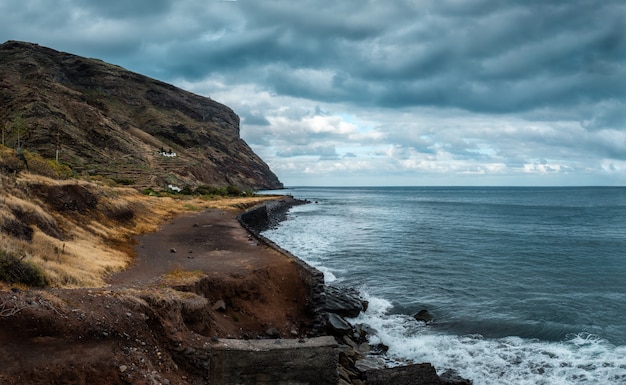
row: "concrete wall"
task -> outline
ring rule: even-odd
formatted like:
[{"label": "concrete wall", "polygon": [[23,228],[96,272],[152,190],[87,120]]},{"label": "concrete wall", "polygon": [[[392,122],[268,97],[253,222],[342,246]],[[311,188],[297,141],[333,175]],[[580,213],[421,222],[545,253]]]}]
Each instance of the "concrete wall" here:
[{"label": "concrete wall", "polygon": [[285,198],[277,201],[272,201],[249,210],[238,216],[238,220],[242,225],[245,228],[261,242],[271,247],[295,261],[299,272],[300,278],[307,287],[307,296],[306,300],[309,305],[310,310],[314,317],[313,331],[314,335],[318,335],[325,330],[328,320],[328,316],[324,308],[326,299],[324,277],[323,273],[317,269],[309,265],[293,254],[277,245],[272,241],[260,234],[258,229],[264,227],[263,223],[271,222],[275,219],[268,210],[268,204],[273,207],[271,211],[279,211],[278,205],[294,206],[289,198]]},{"label": "concrete wall", "polygon": [[288,385],[336,385],[339,379],[337,374],[338,356],[337,345],[333,337],[319,337],[303,340],[243,340],[221,339],[210,346],[209,377],[209,384],[232,385]]}]

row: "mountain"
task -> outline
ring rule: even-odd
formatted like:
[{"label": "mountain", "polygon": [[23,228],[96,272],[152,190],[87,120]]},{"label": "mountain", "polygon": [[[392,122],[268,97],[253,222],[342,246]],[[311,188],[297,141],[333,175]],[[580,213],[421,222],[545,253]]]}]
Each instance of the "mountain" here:
[{"label": "mountain", "polygon": [[196,187],[200,185],[223,187],[232,185],[245,189],[282,189],[282,184],[266,163],[258,157],[240,137],[239,118],[230,108],[211,99],[194,94],[162,82],[96,59],[86,58],[25,42],[9,41],[0,46],[0,126],[2,130],[2,143],[8,147],[21,148],[67,165],[77,174],[103,176],[137,188],[165,189],[167,185]]}]

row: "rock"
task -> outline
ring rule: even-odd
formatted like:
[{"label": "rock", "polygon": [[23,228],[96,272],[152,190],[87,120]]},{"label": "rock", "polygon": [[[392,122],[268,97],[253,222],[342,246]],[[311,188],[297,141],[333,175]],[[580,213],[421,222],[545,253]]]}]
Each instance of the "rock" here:
[{"label": "rock", "polygon": [[450,369],[442,373],[440,377],[444,385],[472,385],[472,381],[469,380],[461,377],[455,370]]},{"label": "rock", "polygon": [[420,321],[426,323],[431,323],[434,319],[434,317],[430,314],[428,310],[424,309],[422,309],[412,317],[418,321]]},{"label": "rock", "polygon": [[367,324],[362,323],[355,325],[355,327],[356,331],[363,337],[365,337],[369,335],[375,335],[379,332],[376,329]]},{"label": "rock", "polygon": [[367,385],[472,385],[471,381],[460,377],[452,370],[448,376],[445,372],[441,377],[437,375],[435,368],[430,363],[423,363],[391,368],[377,369],[366,371]]},{"label": "rock", "polygon": [[348,384],[350,380],[350,376],[348,372],[344,367],[340,366],[339,366],[337,371],[340,378],[340,380],[345,380]]},{"label": "rock", "polygon": [[421,364],[418,364],[406,366],[366,371],[367,383],[369,385],[444,385],[437,374],[435,369],[430,363],[425,363]]},{"label": "rock", "polygon": [[326,302],[323,309],[330,313],[334,313],[344,317],[352,318],[357,317],[360,313],[366,309],[365,302],[361,298],[359,294],[356,290],[349,288],[343,288],[331,286],[325,286]]},{"label": "rock", "polygon": [[122,374],[123,373],[129,368],[125,365],[121,365],[120,367],[119,365],[119,370]]},{"label": "rock", "polygon": [[346,368],[349,368],[354,367],[354,364],[356,356],[356,352],[352,349],[343,349],[345,350],[340,350],[338,359],[340,365]]},{"label": "rock", "polygon": [[177,252],[175,248],[170,248],[170,253],[176,253]]},{"label": "rock", "polygon": [[346,335],[352,332],[352,325],[346,321],[343,317],[333,313],[329,313],[328,321],[328,325],[332,332],[341,335]]},{"label": "rock", "polygon": [[280,338],[280,331],[272,326],[265,331],[266,334],[272,338]]},{"label": "rock", "polygon": [[369,356],[364,358],[360,359],[355,362],[355,368],[362,372],[367,372],[373,370],[379,370],[385,368],[385,363],[382,358]]},{"label": "rock", "polygon": [[358,345],[357,344],[350,336],[346,335],[344,336],[343,337],[343,343],[350,347],[354,349],[357,349]]},{"label": "rock", "polygon": [[382,343],[379,343],[372,346],[371,345],[371,349],[370,354],[377,355],[382,355],[387,353],[390,347]]},{"label": "rock", "polygon": [[226,311],[226,305],[224,300],[218,300],[217,303],[216,301],[212,307],[213,310],[218,311],[222,311],[222,312]]},{"label": "rock", "polygon": [[357,351],[362,354],[365,354],[370,352],[371,350],[371,346],[366,342],[364,342],[358,345]]}]

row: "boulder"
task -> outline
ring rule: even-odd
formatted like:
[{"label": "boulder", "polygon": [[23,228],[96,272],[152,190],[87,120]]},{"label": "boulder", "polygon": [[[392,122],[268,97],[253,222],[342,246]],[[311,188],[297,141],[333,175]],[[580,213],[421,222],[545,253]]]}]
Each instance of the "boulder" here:
[{"label": "boulder", "polygon": [[367,371],[367,385],[444,385],[437,374],[435,369],[430,363],[424,363],[422,364],[418,364],[400,367],[389,368]]},{"label": "boulder", "polygon": [[216,311],[226,311],[226,304],[224,300],[218,300],[213,304],[212,309]]},{"label": "boulder", "polygon": [[377,343],[379,344],[372,345],[369,354],[374,355],[383,355],[387,353],[390,347],[382,343]]},{"label": "boulder", "polygon": [[[366,372],[368,373],[373,370],[380,370],[385,368],[385,362],[382,358],[371,356],[365,356],[364,358],[360,359],[355,362],[355,368],[361,372]],[[369,376],[368,378],[368,385],[369,383]]]},{"label": "boulder", "polygon": [[379,369],[375,369],[366,371],[367,384],[370,385],[472,385],[471,381],[460,377],[453,371],[446,372],[441,376],[438,375],[434,367],[429,363],[416,364],[398,367]]},{"label": "boulder", "polygon": [[365,311],[367,308],[367,302],[363,300],[355,289],[349,288],[343,288],[332,286],[325,286],[326,301],[323,309],[328,312],[337,314],[343,317],[353,318],[358,316],[361,311]]},{"label": "boulder", "polygon": [[441,380],[442,380],[444,385],[472,385],[472,381],[461,377],[455,370],[449,369],[440,375]]},{"label": "boulder", "polygon": [[333,334],[337,334],[342,336],[350,334],[353,330],[352,325],[348,322],[342,317],[336,314],[329,313],[328,322],[328,326]]},{"label": "boulder", "polygon": [[277,339],[281,337],[280,332],[279,330],[273,327],[269,327],[265,332],[267,336],[268,335],[271,338]]},{"label": "boulder", "polygon": [[412,317],[418,321],[420,321],[426,323],[431,323],[434,319],[434,318],[431,313],[427,310],[426,309],[422,309]]}]

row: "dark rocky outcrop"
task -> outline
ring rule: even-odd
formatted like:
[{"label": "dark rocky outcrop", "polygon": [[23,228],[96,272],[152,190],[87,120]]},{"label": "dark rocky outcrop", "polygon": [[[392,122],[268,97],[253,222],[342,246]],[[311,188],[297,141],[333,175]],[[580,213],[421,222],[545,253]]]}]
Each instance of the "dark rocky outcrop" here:
[{"label": "dark rocky outcrop", "polygon": [[[0,123],[6,146],[38,153],[48,159],[55,159],[58,150],[59,160],[78,174],[101,175],[138,188],[163,188],[169,184],[181,187],[205,185],[224,187],[232,185],[245,189],[275,189],[283,187],[277,177],[240,137],[238,116],[229,108],[209,98],[200,96],[108,63],[57,51],[31,43],[9,41],[0,45]],[[163,156],[162,151],[173,154],[177,156]]]},{"label": "dark rocky outcrop", "polygon": [[325,289],[326,296],[326,300],[324,308],[327,312],[336,314],[343,317],[353,318],[358,316],[363,311],[367,310],[367,302],[363,300],[357,291],[352,288],[343,288],[327,285]]},{"label": "dark rocky outcrop", "polygon": [[367,379],[366,383],[369,385],[413,385],[417,384],[422,385],[471,385],[472,382],[453,374],[439,376],[433,366],[427,362],[421,364],[417,364],[392,368],[378,369],[367,371]]},{"label": "dark rocky outcrop", "polygon": [[417,313],[412,316],[415,320],[423,322],[428,324],[429,323],[433,322],[434,318],[434,317],[428,310],[424,309],[422,309]]}]

